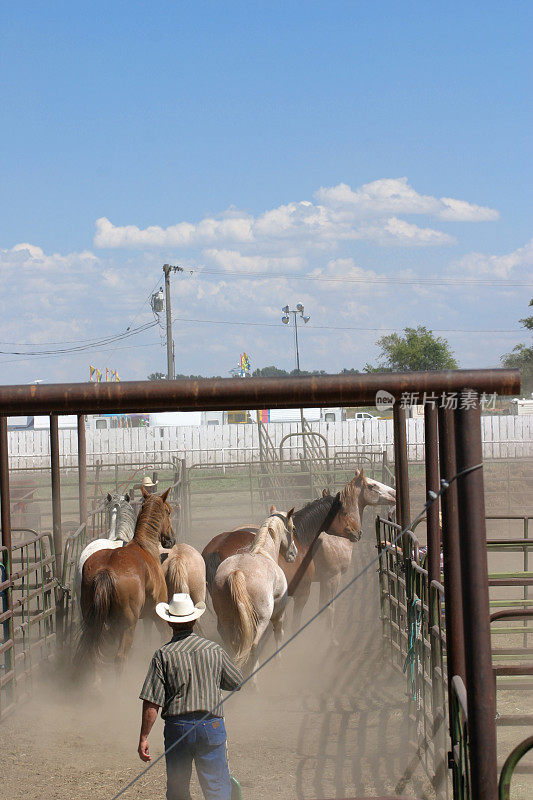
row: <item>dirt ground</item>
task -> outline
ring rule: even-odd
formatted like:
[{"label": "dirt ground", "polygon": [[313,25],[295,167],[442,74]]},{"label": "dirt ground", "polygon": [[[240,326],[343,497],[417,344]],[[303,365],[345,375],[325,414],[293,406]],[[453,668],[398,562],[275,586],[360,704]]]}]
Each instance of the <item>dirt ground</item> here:
[{"label": "dirt ground", "polygon": [[[341,646],[336,651],[329,646],[328,625],[324,619],[317,620],[285,651],[279,663],[270,663],[261,674],[256,694],[247,687],[229,699],[225,707],[231,769],[242,785],[244,800],[349,797],[353,795],[381,795],[395,793],[431,800],[434,792],[408,743],[406,686],[403,677],[389,667],[383,655],[375,565],[338,602],[337,626]],[[76,800],[87,797],[93,800],[109,800],[143,769],[136,753],[141,704],[137,697],[155,642],[143,642],[140,627],[134,654],[123,679],[109,678],[100,697],[83,695],[52,671],[35,688],[33,699],[1,725],[3,747],[0,756],[1,796],[7,800]],[[164,797],[165,772],[162,760],[122,796],[154,800]],[[353,566],[355,572],[375,556],[371,528],[356,550]],[[152,757],[162,753],[162,724],[158,720],[150,737]],[[214,637],[213,619],[205,615],[204,632]],[[309,603],[313,611],[319,606],[316,592]],[[194,778],[193,798],[202,797]]]}]

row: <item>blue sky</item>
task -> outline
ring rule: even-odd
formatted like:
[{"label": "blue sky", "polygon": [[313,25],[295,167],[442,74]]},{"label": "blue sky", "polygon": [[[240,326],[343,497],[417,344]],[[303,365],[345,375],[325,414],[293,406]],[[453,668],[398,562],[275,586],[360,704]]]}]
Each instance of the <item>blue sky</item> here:
[{"label": "blue sky", "polygon": [[[4,351],[43,350],[45,342],[91,340],[153,319],[145,299],[158,282],[163,262],[180,263],[193,271],[173,281],[177,371],[227,374],[245,348],[254,366],[293,366],[290,333],[278,323],[282,304],[303,301],[312,318],[302,337],[302,367],[334,370],[375,360],[378,332],[362,329],[423,324],[438,330],[517,329],[532,294],[533,258],[531,211],[531,52],[532,8],[530,3],[260,3],[214,2],[40,3],[3,7],[1,56],[2,98],[0,113],[4,158],[1,183],[0,268],[2,291],[2,343]],[[154,369],[165,369],[165,355],[157,328],[115,346],[49,358],[0,354],[7,381],[87,379],[88,363],[116,368],[123,379],[141,378]],[[445,333],[463,366],[491,366],[524,335]],[[503,284],[447,287],[371,283],[374,276],[421,278],[435,275]],[[349,277],[348,282],[300,281],[298,275]],[[263,278],[224,276],[224,272],[259,272]],[[264,327],[231,326],[230,321],[266,323]]]}]

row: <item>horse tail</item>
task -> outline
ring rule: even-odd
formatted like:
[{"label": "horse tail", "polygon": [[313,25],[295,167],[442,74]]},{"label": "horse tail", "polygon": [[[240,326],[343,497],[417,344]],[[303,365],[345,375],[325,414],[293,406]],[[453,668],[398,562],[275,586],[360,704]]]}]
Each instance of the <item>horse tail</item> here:
[{"label": "horse tail", "polygon": [[105,626],[109,621],[113,605],[116,605],[117,599],[116,584],[113,576],[108,569],[101,569],[93,578],[90,589],[91,598],[89,606],[83,620],[75,658],[75,662],[81,666],[88,663],[94,663],[102,658],[101,649],[102,640]]},{"label": "horse tail", "polygon": [[235,570],[229,574],[227,579],[231,596],[231,600],[235,607],[238,618],[238,642],[235,660],[237,665],[242,666],[248,659],[253,645],[257,630],[258,621],[257,614],[253,606],[246,584],[244,573],[240,570]]},{"label": "horse tail", "polygon": [[175,593],[184,593],[189,594],[188,570],[184,559],[171,553],[168,558],[165,564],[165,578],[169,601]]},{"label": "horse tail", "polygon": [[223,559],[218,552],[211,552],[213,553],[208,553],[203,556],[206,567],[206,581],[208,590],[211,592],[211,589],[216,572],[219,566]]}]

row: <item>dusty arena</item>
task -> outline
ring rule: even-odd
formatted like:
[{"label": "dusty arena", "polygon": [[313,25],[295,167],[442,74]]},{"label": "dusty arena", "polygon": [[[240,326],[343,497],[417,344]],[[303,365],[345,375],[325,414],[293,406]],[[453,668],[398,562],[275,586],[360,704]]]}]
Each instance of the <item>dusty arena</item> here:
[{"label": "dusty arena", "polygon": [[[375,565],[339,600],[338,637],[342,646],[332,650],[324,619],[316,620],[284,653],[261,672],[257,692],[246,687],[225,705],[231,770],[241,783],[245,800],[342,797],[353,795],[381,795],[397,793],[420,798],[433,798],[433,792],[415,754],[406,743],[407,699],[405,678],[391,668],[384,656],[380,625],[376,569]],[[2,771],[5,796],[15,800],[43,797],[65,800],[86,796],[99,800],[108,800],[143,769],[136,752],[141,704],[137,697],[154,644],[143,642],[140,628],[134,656],[123,679],[108,678],[102,696],[87,696],[65,681],[59,684],[53,671],[35,686],[33,699],[3,724],[3,739],[10,744],[2,750]],[[123,796],[153,800],[164,795],[165,773],[163,760]],[[353,563],[353,575],[376,556],[372,526],[367,525],[367,532],[357,548]],[[150,737],[153,758],[162,753],[162,725],[158,721]],[[211,614],[201,626],[208,636],[217,637]],[[310,601],[309,610],[318,608],[318,592]],[[194,798],[202,797],[195,783]],[[270,641],[262,652],[268,655]]]}]

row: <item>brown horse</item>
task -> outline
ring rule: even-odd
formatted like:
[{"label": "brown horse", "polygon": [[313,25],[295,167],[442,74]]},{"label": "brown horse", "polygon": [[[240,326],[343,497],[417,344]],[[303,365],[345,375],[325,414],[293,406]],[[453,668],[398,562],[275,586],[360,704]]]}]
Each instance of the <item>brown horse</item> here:
[{"label": "brown horse", "polygon": [[[354,478],[335,496],[325,495],[309,503],[293,515],[294,537],[298,552],[296,559],[290,563],[281,558],[279,562],[288,582],[288,595],[294,597],[294,607],[293,626],[298,625],[302,611],[309,597],[312,583],[315,577],[315,568],[313,560],[313,546],[322,531],[326,531],[333,536],[352,542],[358,541],[362,533],[359,505],[359,496],[364,487],[364,477],[358,471]],[[247,526],[223,533],[215,537],[207,544],[202,553],[206,564],[206,572],[207,586],[210,592],[215,574],[220,563],[230,556],[240,552],[251,544],[259,528],[252,526]]]},{"label": "brown horse", "polygon": [[132,644],[137,621],[141,618],[154,615],[155,604],[167,600],[167,590],[159,556],[159,543],[168,548],[175,543],[171,525],[171,506],[166,502],[170,488],[161,495],[149,494],[143,486],[143,501],[132,540],[120,549],[98,551],[86,562],[83,569],[81,593],[82,627],[75,660],[80,666],[95,665],[101,658],[101,648],[106,630],[120,640],[115,660],[121,670]]}]

